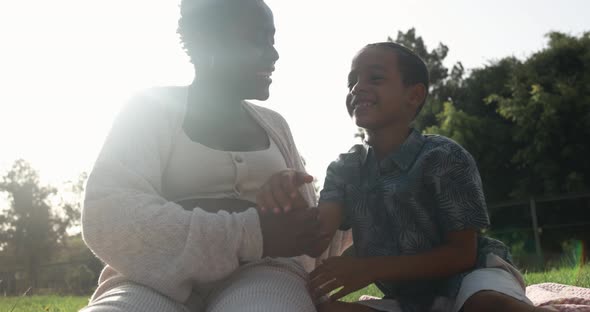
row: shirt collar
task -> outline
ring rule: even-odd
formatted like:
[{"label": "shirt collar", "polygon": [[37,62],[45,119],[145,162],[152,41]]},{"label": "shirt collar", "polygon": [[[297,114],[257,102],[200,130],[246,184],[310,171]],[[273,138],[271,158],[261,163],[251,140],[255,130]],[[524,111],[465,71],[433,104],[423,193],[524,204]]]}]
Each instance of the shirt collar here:
[{"label": "shirt collar", "polygon": [[[396,164],[401,170],[406,171],[414,162],[422,149],[425,142],[425,138],[421,133],[414,129],[411,129],[410,134],[398,150],[385,157],[381,162],[381,167],[390,167],[392,163]],[[363,166],[366,162],[369,154],[372,153],[372,148],[365,142],[363,142],[363,149],[361,149],[361,158]]]}]

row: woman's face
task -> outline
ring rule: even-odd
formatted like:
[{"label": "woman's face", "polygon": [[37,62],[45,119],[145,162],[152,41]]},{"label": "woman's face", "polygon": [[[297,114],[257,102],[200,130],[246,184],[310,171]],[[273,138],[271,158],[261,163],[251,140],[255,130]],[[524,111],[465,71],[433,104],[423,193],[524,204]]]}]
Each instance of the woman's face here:
[{"label": "woman's face", "polygon": [[271,10],[263,1],[255,0],[246,0],[238,4],[227,28],[214,44],[212,50],[211,70],[210,74],[229,91],[243,99],[267,100],[269,96],[269,87],[272,81],[271,76],[279,56],[274,46],[274,37],[275,31],[273,15]]}]

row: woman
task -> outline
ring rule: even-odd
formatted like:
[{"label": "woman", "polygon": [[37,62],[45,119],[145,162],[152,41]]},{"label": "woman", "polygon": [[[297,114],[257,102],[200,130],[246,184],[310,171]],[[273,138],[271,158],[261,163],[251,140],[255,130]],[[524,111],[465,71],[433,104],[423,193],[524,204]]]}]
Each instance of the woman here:
[{"label": "woman", "polygon": [[[304,254],[310,241],[316,238],[316,215],[314,209],[304,209],[315,204],[314,191],[309,185],[302,188],[299,204],[286,214],[258,214],[255,205],[257,191],[272,174],[288,168],[304,170],[286,122],[278,113],[243,101],[247,99],[267,100],[270,77],[279,56],[274,47],[274,23],[271,11],[262,0],[182,0],[179,30],[184,47],[195,66],[196,78],[190,87],[162,88],[150,90],[132,100],[115,122],[88,180],[82,224],[84,240],[95,254],[107,264],[100,277],[98,287],[85,312],[108,311],[316,311],[306,288],[307,271],[313,268],[314,260],[308,257],[286,258]],[[336,243],[325,254],[336,255],[346,246]],[[344,242],[341,236],[334,241]]]}]

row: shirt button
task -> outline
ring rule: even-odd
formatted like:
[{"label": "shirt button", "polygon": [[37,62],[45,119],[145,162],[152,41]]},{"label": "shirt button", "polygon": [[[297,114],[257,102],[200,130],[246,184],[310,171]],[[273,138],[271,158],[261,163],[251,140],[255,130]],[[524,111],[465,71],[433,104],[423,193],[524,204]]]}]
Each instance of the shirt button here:
[{"label": "shirt button", "polygon": [[237,163],[241,163],[243,162],[243,158],[239,155],[235,155],[235,156],[234,158]]}]

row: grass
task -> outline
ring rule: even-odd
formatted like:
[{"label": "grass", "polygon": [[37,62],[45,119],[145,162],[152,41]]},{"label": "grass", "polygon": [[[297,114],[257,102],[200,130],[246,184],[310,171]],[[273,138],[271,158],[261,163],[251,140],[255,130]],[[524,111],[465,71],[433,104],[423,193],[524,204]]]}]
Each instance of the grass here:
[{"label": "grass", "polygon": [[536,273],[525,273],[524,275],[527,285],[549,282],[553,282],[561,284],[573,285],[581,287],[590,288],[590,263],[582,267],[565,267],[554,269],[548,271]]},{"label": "grass", "polygon": [[88,303],[88,297],[72,296],[29,296],[25,297],[0,297],[0,311],[5,312],[10,312],[14,305],[17,304],[13,311],[14,312],[72,312],[77,311],[83,307]]},{"label": "grass", "polygon": [[[524,276],[527,285],[550,282],[562,284],[571,285],[588,288],[590,288],[590,263],[582,267],[563,267],[542,272],[534,273],[525,273]],[[343,301],[352,302],[358,300],[360,296],[365,295],[380,297],[382,296],[381,291],[372,284],[364,289],[358,291],[343,298]]]},{"label": "grass", "polygon": [[[30,296],[21,298],[19,302],[19,297],[0,297],[0,312],[10,312],[16,302],[17,306],[12,312],[76,312],[87,304],[88,297],[82,297],[68,296],[64,297],[56,296]],[[534,284],[548,282],[552,282],[590,288],[590,264],[582,267],[564,267],[543,272],[537,273],[525,273],[525,279],[528,284]],[[356,301],[361,295],[382,296],[381,292],[374,286],[372,285],[364,289],[358,291],[345,297],[343,301]]]}]

